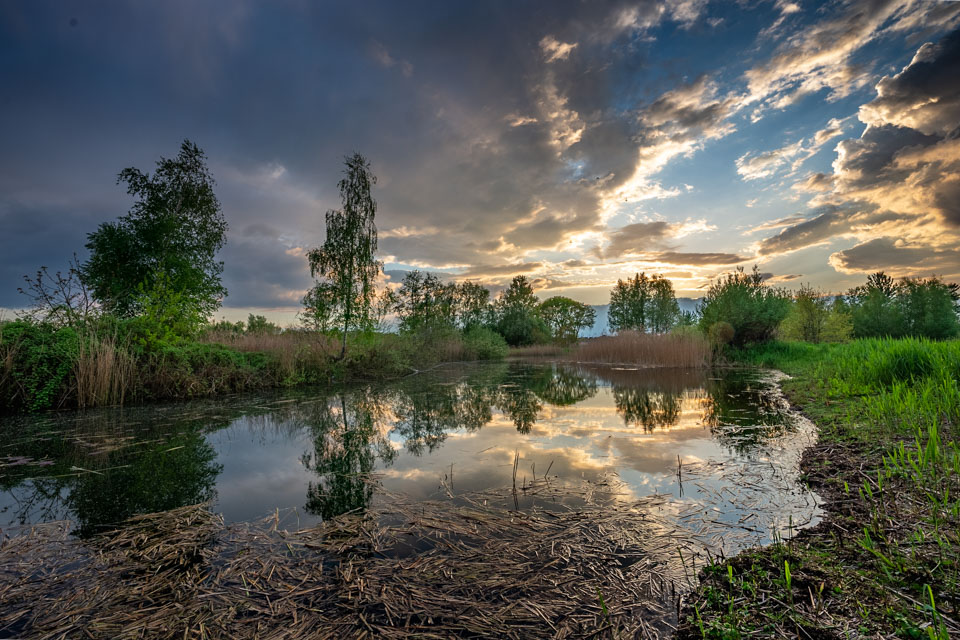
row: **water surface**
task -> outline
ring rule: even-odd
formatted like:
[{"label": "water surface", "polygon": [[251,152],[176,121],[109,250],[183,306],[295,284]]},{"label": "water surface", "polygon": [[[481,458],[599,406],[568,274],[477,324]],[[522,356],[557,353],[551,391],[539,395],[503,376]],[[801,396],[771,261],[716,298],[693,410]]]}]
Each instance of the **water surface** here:
[{"label": "water surface", "polygon": [[389,383],[360,385],[337,390],[300,390],[232,397],[210,401],[3,419],[0,429],[0,528],[63,519],[72,521],[75,534],[82,537],[117,525],[128,517],[210,500],[227,522],[252,520],[278,510],[290,510],[297,526],[306,526],[401,495],[410,500],[442,499],[518,485],[516,508],[547,507],[558,500],[554,491],[549,499],[524,490],[534,478],[564,485],[615,487],[605,499],[630,501],[657,495],[656,505],[715,550],[730,552],[817,521],[816,497],[798,483],[798,456],[813,438],[813,426],[790,413],[769,376],[757,371],[728,370],[720,372],[547,364],[501,363],[449,366]]}]

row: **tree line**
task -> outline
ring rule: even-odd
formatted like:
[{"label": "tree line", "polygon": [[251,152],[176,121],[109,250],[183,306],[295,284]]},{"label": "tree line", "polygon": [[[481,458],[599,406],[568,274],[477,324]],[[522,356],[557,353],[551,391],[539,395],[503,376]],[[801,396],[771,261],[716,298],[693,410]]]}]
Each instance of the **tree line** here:
[{"label": "tree line", "polygon": [[[69,324],[95,311],[144,321],[147,333],[185,336],[197,331],[219,307],[227,292],[222,282],[223,263],[216,256],[226,243],[227,226],[202,149],[186,139],[175,158],[160,158],[152,175],[130,166],[119,173],[117,180],[135,200],[129,212],[117,221],[103,223],[87,237],[88,260],[74,263],[65,276],[41,270],[21,291],[32,299],[35,318]],[[519,274],[496,298],[478,282],[445,282],[437,274],[409,271],[397,288],[384,287],[383,264],[377,254],[376,202],[371,191],[377,180],[367,159],[357,153],[345,158],[344,173],[338,185],[342,208],[326,212],[324,244],[307,251],[308,268],[316,281],[303,298],[300,319],[305,329],[338,333],[341,359],[345,356],[350,332],[382,330],[385,317],[394,316],[400,333],[433,335],[454,331],[513,346],[553,342],[566,345],[576,341],[581,331],[596,323],[594,308],[562,295],[539,300],[529,279]],[[609,330],[666,333],[679,326],[696,325],[717,344],[744,344],[780,337],[816,341],[875,336],[922,336],[939,339],[958,336],[958,286],[936,278],[895,280],[881,272],[870,276],[866,283],[842,295],[830,296],[805,286],[795,293],[767,284],[756,268],[750,273],[740,269],[711,283],[695,314],[681,312],[669,278],[641,273],[617,281],[610,294]],[[265,319],[251,317],[250,329],[264,330]]]}]

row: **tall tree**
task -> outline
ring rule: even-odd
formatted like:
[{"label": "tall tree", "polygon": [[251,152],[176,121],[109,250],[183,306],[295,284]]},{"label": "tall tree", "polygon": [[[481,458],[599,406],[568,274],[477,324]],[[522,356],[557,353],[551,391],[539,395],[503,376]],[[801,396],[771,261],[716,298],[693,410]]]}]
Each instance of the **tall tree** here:
[{"label": "tall tree", "polygon": [[580,330],[593,326],[596,316],[596,312],[592,307],[567,297],[557,296],[548,299],[539,305],[539,314],[550,329],[554,340],[559,343],[564,344],[576,342]]},{"label": "tall tree", "polygon": [[522,346],[546,341],[549,337],[549,330],[537,312],[539,301],[533,290],[532,286],[525,276],[519,275],[514,277],[509,287],[501,293],[496,302],[496,329],[510,346]]},{"label": "tall tree", "polygon": [[382,263],[376,258],[377,234],[375,223],[376,203],[370,191],[376,180],[369,163],[362,155],[356,153],[346,158],[344,176],[338,184],[343,209],[328,211],[326,215],[326,237],[323,245],[310,251],[307,256],[313,278],[318,276],[328,289],[341,324],[342,336],[340,358],[345,357],[347,336],[351,329],[372,327],[376,320],[374,316],[374,304],[376,297],[376,280],[382,269]]},{"label": "tall tree", "polygon": [[184,311],[203,317],[214,312],[227,292],[221,282],[223,263],[216,260],[216,254],[225,245],[227,224],[214,191],[214,181],[207,167],[205,153],[194,143],[185,139],[176,158],[160,158],[153,176],[133,167],[120,171],[117,182],[127,184],[127,192],[137,199],[128,214],[115,222],[104,223],[88,237],[89,258],[81,267],[82,279],[105,308],[119,315],[127,316],[139,314],[151,296],[160,289],[159,299],[174,299],[190,308]]},{"label": "tall tree", "polygon": [[415,270],[406,274],[402,282],[400,289],[396,292],[393,307],[400,321],[400,330],[408,332],[444,327],[453,327],[455,323],[456,285],[443,283],[436,275]]},{"label": "tall tree", "polygon": [[669,331],[677,322],[680,316],[680,310],[674,294],[672,283],[668,279],[656,274],[650,277],[643,273],[637,273],[633,279],[619,280],[612,291],[609,310],[609,320],[611,328],[615,331],[631,330],[636,331],[650,331],[658,333]]},{"label": "tall tree", "polygon": [[680,310],[671,281],[659,275],[653,275],[650,281],[651,294],[650,299],[650,308],[648,314],[648,319],[650,330],[656,333],[664,333],[670,331],[677,323],[680,316]]},{"label": "tall tree", "polygon": [[457,284],[456,297],[456,317],[458,326],[464,330],[485,324],[488,320],[490,309],[490,291],[478,283],[467,281]]}]

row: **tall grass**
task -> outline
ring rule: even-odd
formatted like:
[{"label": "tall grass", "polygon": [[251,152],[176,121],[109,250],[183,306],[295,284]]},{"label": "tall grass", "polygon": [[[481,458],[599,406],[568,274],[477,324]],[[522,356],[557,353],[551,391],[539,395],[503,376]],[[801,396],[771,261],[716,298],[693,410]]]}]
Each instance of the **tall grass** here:
[{"label": "tall grass", "polygon": [[211,331],[203,334],[199,341],[210,344],[219,344],[244,353],[265,353],[275,358],[279,382],[291,383],[303,378],[307,372],[326,370],[340,351],[336,340],[322,333],[290,331],[278,334],[270,333],[240,333],[224,331]]},{"label": "tall grass", "polygon": [[701,368],[709,365],[711,358],[711,346],[705,338],[697,332],[662,334],[650,334],[624,330],[615,336],[605,336],[583,340],[569,354],[568,358],[581,362],[590,362],[668,367],[684,367]]},{"label": "tall grass", "polygon": [[4,389],[6,389],[13,384],[13,374],[17,360],[17,356],[20,346],[20,340],[4,340],[4,323],[2,317],[0,317],[0,395]]},{"label": "tall grass", "polygon": [[132,388],[136,369],[135,361],[124,344],[119,346],[116,335],[100,336],[92,334],[80,338],[73,371],[75,383],[75,401],[78,408],[108,405],[122,404],[128,392]]}]

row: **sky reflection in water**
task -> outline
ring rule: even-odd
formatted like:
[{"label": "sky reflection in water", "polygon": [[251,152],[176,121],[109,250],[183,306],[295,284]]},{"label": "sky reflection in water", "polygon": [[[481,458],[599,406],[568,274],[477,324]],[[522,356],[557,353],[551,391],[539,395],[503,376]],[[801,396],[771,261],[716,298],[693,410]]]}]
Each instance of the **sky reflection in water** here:
[{"label": "sky reflection in water", "polygon": [[[815,497],[796,484],[798,455],[813,437],[813,426],[789,415],[770,381],[757,372],[729,371],[719,373],[546,364],[501,363],[450,367],[391,383],[357,386],[334,393],[302,390],[197,403],[4,420],[0,433],[0,526],[64,518],[73,520],[80,536],[95,532],[134,514],[162,510],[210,499],[228,522],[259,518],[277,509],[294,508],[303,527],[396,493],[422,500],[511,486],[515,453],[519,452],[518,486],[547,473],[557,483],[600,482],[619,476],[618,500],[635,500],[655,493],[672,495],[665,508],[681,521],[697,516],[693,531],[718,543],[728,534],[709,531],[710,523],[732,526],[754,543],[768,541],[771,531],[816,520]],[[377,473],[384,493],[373,489],[362,476]],[[535,497],[526,497],[522,508],[538,503]],[[678,457],[682,463],[682,488],[677,476]]]}]

